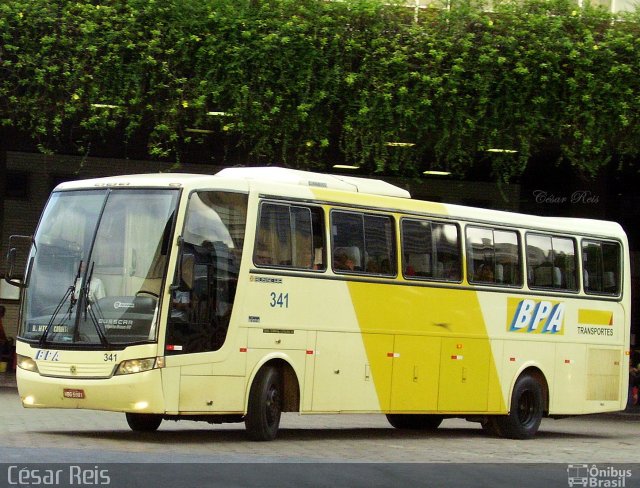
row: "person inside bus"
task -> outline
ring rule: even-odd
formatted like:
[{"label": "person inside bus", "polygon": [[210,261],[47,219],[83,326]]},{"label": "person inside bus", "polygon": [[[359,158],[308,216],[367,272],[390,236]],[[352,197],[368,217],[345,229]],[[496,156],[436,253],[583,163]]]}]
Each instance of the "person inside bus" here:
[{"label": "person inside bus", "polygon": [[381,267],[375,259],[372,258],[367,261],[366,267],[365,271],[369,273],[380,274],[381,272]]},{"label": "person inside bus", "polygon": [[[106,295],[105,289],[101,279],[100,279],[92,275],[89,285],[87,298],[90,305],[96,302],[100,299],[105,297]],[[86,265],[84,261],[81,263],[80,276],[75,283],[74,298],[78,301],[81,289],[82,277],[86,269]]]},{"label": "person inside bus", "polygon": [[337,248],[334,252],[334,269],[336,270],[353,271],[355,268],[355,264],[353,259],[345,248]]},{"label": "person inside bus", "polygon": [[456,281],[460,281],[460,267],[458,262],[452,260],[445,265],[444,278],[448,280]]},{"label": "person inside bus", "polygon": [[481,265],[476,274],[475,281],[482,282],[487,282],[494,283],[494,274],[491,266],[485,263]]}]

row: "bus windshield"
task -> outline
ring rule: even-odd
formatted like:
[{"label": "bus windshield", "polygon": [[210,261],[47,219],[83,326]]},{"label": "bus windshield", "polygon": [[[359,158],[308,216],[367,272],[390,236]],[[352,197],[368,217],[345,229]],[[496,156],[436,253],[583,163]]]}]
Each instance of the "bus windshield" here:
[{"label": "bus windshield", "polygon": [[46,207],[31,250],[33,263],[24,297],[20,337],[43,346],[49,345],[77,347],[115,347],[156,340],[157,316],[160,292],[165,275],[179,190],[133,189],[100,189],[92,190],[54,192]]}]

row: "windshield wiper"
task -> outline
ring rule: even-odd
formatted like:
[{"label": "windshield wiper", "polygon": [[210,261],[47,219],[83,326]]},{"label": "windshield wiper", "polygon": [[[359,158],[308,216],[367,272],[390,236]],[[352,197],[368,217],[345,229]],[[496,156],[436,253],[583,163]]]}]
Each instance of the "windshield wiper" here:
[{"label": "windshield wiper", "polygon": [[76,285],[81,274],[83,261],[80,261],[76,275],[71,284],[57,305],[47,325],[45,330],[39,340],[39,344],[41,347],[46,344],[48,335],[55,322],[55,320],[66,302],[69,298],[69,307],[67,311],[68,319],[71,320],[72,315],[75,305],[78,300],[75,297],[76,289]]},{"label": "windshield wiper", "polygon": [[95,263],[96,262],[92,262],[90,272],[85,283],[84,294],[83,292],[84,304],[84,320],[86,321],[88,315],[91,320],[103,346],[109,349],[110,345],[105,332],[100,325],[93,308],[94,304],[102,317],[102,314],[97,303],[91,304],[89,299],[91,290],[91,285]]}]

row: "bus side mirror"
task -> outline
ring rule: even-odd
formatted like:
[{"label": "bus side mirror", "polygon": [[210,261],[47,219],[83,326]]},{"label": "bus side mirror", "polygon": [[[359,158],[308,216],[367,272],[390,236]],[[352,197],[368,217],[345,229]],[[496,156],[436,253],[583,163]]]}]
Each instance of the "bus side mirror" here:
[{"label": "bus side mirror", "polygon": [[14,270],[15,266],[16,255],[17,251],[16,248],[10,248],[7,253],[6,258],[6,271],[5,280],[10,283],[13,277]]},{"label": "bus side mirror", "polygon": [[9,284],[21,288],[26,288],[28,284],[31,265],[33,261],[33,256],[29,261],[27,268],[26,275],[23,281],[20,280],[16,273],[16,264],[18,251],[16,247],[12,245],[14,241],[24,241],[24,242],[35,246],[33,236],[11,235],[9,241],[9,245],[10,247],[6,257],[6,266],[5,281]]},{"label": "bus side mirror", "polygon": [[8,252],[6,258],[6,268],[5,281],[9,284],[20,288],[24,288],[26,287],[25,283],[15,279],[14,272],[15,274],[15,267],[17,251],[16,248],[10,248]]}]

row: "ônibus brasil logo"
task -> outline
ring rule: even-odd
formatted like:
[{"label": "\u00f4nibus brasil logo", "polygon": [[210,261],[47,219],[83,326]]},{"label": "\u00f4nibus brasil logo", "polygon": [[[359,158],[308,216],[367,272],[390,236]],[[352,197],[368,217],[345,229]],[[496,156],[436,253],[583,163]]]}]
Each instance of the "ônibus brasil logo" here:
[{"label": "\u00f4nibus brasil logo", "polygon": [[627,478],[631,478],[632,474],[630,469],[617,468],[613,466],[599,467],[595,464],[591,465],[585,464],[569,464],[567,468],[568,483],[569,487],[579,486],[583,487],[614,488],[623,488],[627,486],[626,482]]}]

